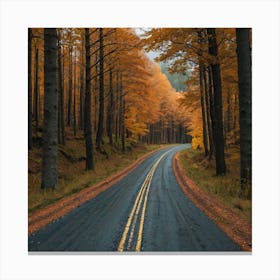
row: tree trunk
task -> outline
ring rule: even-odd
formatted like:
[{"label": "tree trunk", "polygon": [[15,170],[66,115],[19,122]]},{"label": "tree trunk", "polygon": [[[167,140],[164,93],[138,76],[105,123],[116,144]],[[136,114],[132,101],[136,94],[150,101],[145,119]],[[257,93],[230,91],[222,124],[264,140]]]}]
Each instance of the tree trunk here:
[{"label": "tree trunk", "polygon": [[120,96],[120,77],[119,72],[117,72],[117,82],[116,89],[115,106],[115,142],[118,143],[119,135],[120,134],[119,131],[120,123],[119,119],[120,113]]},{"label": "tree trunk", "polygon": [[211,66],[213,82],[214,100],[214,139],[215,145],[216,167],[216,175],[222,175],[226,174],[226,169],[224,147],[223,122],[223,112],[222,105],[223,107],[222,98],[222,91],[221,78],[220,67],[218,59],[218,49],[217,45],[216,38],[215,28],[207,28],[208,39],[209,45],[209,53],[212,57]]},{"label": "tree trunk", "polygon": [[86,52],[86,86],[85,107],[85,131],[86,153],[86,170],[94,170],[93,149],[92,133],[91,116],[91,92],[90,61],[90,41],[89,28],[85,28],[85,32]]},{"label": "tree trunk", "polygon": [[39,119],[38,108],[39,88],[38,70],[38,48],[36,48],[35,63],[35,76],[34,99],[34,112],[35,126],[36,140],[38,136],[38,125]]},{"label": "tree trunk", "polygon": [[[204,77],[204,67],[203,63],[201,59],[202,52],[201,47],[200,47],[198,51],[199,69],[199,76],[201,101],[201,108],[203,127],[203,140],[205,157],[207,157],[209,153],[209,145],[208,140],[207,129],[205,107],[205,96],[206,88],[204,82],[203,75]],[[198,42],[201,46],[202,45],[202,36],[201,31],[199,31],[197,32],[198,38]]]},{"label": "tree trunk", "polygon": [[231,98],[230,91],[228,88],[227,95],[227,132],[228,134],[231,130]]},{"label": "tree trunk", "polygon": [[98,126],[97,130],[96,141],[97,149],[101,150],[101,145],[103,145],[103,132],[104,112],[104,61],[103,32],[103,28],[99,28],[99,41],[100,45],[99,50],[99,107]]},{"label": "tree trunk", "polygon": [[55,28],[45,28],[44,33],[44,104],[44,115],[43,138],[43,147],[42,170],[42,181],[41,188],[45,189],[49,188],[56,189],[58,180],[57,169],[57,101],[57,36]]},{"label": "tree trunk", "polygon": [[68,91],[69,89],[68,96],[68,112],[67,125],[70,126],[71,126],[72,122],[71,120],[72,114],[72,48],[70,45],[69,50],[69,84]]},{"label": "tree trunk", "polygon": [[79,129],[83,130],[84,128],[84,92],[84,41],[83,39],[82,44],[81,58],[80,75],[80,96],[79,121]]},{"label": "tree trunk", "polygon": [[209,150],[208,159],[211,160],[214,152],[214,148],[213,131],[213,127],[212,123],[211,112],[213,111],[211,107],[212,97],[212,83],[210,80],[211,77],[209,67],[208,67],[203,70],[205,70],[203,74],[204,83],[205,87],[205,96],[206,112],[207,130],[209,146]]},{"label": "tree trunk", "polygon": [[28,149],[32,149],[33,144],[32,137],[32,29],[30,28],[28,28]]},{"label": "tree trunk", "polygon": [[98,103],[99,98],[98,94],[99,90],[98,79],[98,53],[96,53],[95,64],[96,64],[95,69],[95,75],[94,92],[94,132],[96,135],[98,125],[98,121],[99,107],[99,101]]},{"label": "tree trunk", "polygon": [[61,62],[63,58],[62,56],[61,47],[59,49],[59,57],[60,57],[59,61],[59,65],[60,71],[59,72],[61,84],[60,99],[60,103],[61,109],[60,107],[61,114],[60,119],[61,125],[61,144],[64,145],[65,145],[65,124],[64,107],[64,87],[63,80],[64,82],[63,67],[62,62]]},{"label": "tree trunk", "polygon": [[109,74],[109,93],[108,108],[107,125],[107,129],[109,140],[109,144],[112,145],[113,145],[113,134],[112,130],[113,120],[113,84],[113,74],[112,69],[110,69]]},{"label": "tree trunk", "polygon": [[61,83],[61,77],[60,73],[61,69],[60,64],[60,40],[58,36],[57,52],[58,56],[57,66],[58,68],[57,81],[57,87],[58,105],[58,134],[58,144],[60,144],[62,143],[61,134],[61,114],[62,116],[61,107],[61,92],[62,88]]},{"label": "tree trunk", "polygon": [[125,124],[125,99],[123,91],[122,77],[121,73],[120,75],[120,110],[121,115],[120,118],[120,123],[121,141],[121,148],[123,153],[125,153],[125,129],[126,131]]},{"label": "tree trunk", "polygon": [[250,36],[250,28],[236,28],[237,50],[238,65],[239,105],[239,112],[240,134],[240,163],[241,167],[240,171],[241,183],[241,190],[243,196],[250,196],[251,194],[249,191],[246,195],[246,190],[250,188],[251,184],[252,153],[252,108],[251,104],[252,92],[251,69],[251,59]]},{"label": "tree trunk", "polygon": [[77,87],[76,82],[76,52],[75,50],[74,61],[74,69],[73,86],[74,90],[73,93],[74,97],[73,104],[74,102],[73,107],[73,125],[74,135],[75,137],[77,133],[76,118],[76,85]]}]

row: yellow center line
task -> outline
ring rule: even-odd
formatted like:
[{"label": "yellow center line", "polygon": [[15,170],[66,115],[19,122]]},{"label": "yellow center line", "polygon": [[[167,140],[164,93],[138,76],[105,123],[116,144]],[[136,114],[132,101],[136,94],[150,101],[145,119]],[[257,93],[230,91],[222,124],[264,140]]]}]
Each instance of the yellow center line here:
[{"label": "yellow center line", "polygon": [[118,247],[118,251],[123,251],[125,242],[127,237],[128,232],[131,224],[132,219],[134,215],[134,213],[138,203],[140,204],[140,198],[142,197],[142,193],[143,193],[145,188],[147,184],[147,180],[148,176],[147,176],[139,191],[134,203],[133,207],[130,213],[127,223],[123,232],[121,240]]},{"label": "yellow center line", "polygon": [[131,243],[133,239],[134,233],[135,228],[138,217],[140,210],[142,201],[146,191],[147,190],[148,182],[147,183],[145,187],[145,190],[142,192],[141,197],[138,203],[135,215],[134,216],[133,222],[129,238],[127,248],[130,249]]},{"label": "yellow center line", "polygon": [[[127,247],[130,248],[130,245],[132,241],[137,220],[143,199],[144,195],[145,196],[143,205],[141,215],[138,234],[136,248],[135,247],[136,252],[141,250],[142,236],[145,217],[145,215],[147,200],[152,179],[154,173],[159,163],[164,156],[172,150],[174,149],[174,148],[164,153],[156,162],[152,167],[146,177],[140,189],[136,198],[132,209],[130,213],[125,227],[122,236],[121,240],[118,247],[118,251],[122,252],[124,249],[125,244],[130,227],[131,227],[131,231],[130,234]],[[133,222],[132,227],[131,226],[132,220],[133,218]]]}]

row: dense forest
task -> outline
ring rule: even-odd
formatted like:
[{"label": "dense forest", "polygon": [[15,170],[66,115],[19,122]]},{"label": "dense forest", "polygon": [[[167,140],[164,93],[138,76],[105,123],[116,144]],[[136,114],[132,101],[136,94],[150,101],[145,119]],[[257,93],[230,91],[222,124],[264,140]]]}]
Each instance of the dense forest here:
[{"label": "dense forest", "polygon": [[[96,153],[103,154],[110,162],[110,155],[107,147],[111,146],[125,154],[131,151],[127,148],[139,144],[166,144],[191,142],[193,149],[203,149],[205,159],[215,162],[216,176],[225,175],[227,171],[226,149],[233,144],[240,149],[240,196],[251,196],[251,91],[251,29],[244,28],[149,28],[140,37],[130,28],[28,28],[28,146],[29,152],[37,148],[41,154],[41,175],[40,184],[42,189],[59,189],[58,152],[62,153],[69,142],[83,140],[85,147],[85,153],[81,160],[85,170],[95,170]],[[179,85],[184,76],[184,87],[178,86],[181,91],[176,91],[158,63],[150,60],[147,55],[148,50],[159,53],[156,61],[168,66],[169,73],[177,75]]]}]

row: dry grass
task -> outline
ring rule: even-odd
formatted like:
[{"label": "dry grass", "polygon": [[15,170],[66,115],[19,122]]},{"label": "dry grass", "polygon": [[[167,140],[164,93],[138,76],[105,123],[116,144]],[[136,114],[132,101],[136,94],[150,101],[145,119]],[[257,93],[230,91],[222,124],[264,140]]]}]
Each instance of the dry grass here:
[{"label": "dry grass", "polygon": [[41,190],[40,186],[41,182],[41,150],[39,147],[35,147],[28,153],[28,210],[29,214],[44,207],[94,184],[95,184],[129,165],[143,155],[160,147],[159,145],[135,145],[128,150],[125,154],[121,153],[118,147],[111,147],[107,144],[104,145],[107,155],[95,152],[94,156],[95,166],[95,171],[85,171],[85,148],[84,141],[81,136],[78,137],[68,139],[66,146],[59,145],[58,160],[58,190]]},{"label": "dry grass", "polygon": [[215,165],[214,160],[210,162],[204,158],[202,150],[193,150],[191,149],[180,152],[180,163],[184,170],[187,176],[191,178],[195,182],[205,191],[213,195],[217,199],[233,210],[236,213],[251,223],[251,217],[252,205],[251,200],[244,199],[239,197],[240,191],[240,183],[239,176],[240,172],[239,161],[239,149],[235,146],[231,146],[226,152],[227,176],[215,176]]}]

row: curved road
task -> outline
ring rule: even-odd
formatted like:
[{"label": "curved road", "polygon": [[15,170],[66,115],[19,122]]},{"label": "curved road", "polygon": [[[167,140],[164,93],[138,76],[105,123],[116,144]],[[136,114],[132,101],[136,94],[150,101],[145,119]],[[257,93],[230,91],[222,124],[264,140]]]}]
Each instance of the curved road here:
[{"label": "curved road", "polygon": [[106,251],[150,251],[155,252],[188,251],[240,251],[241,249],[202,212],[194,205],[182,191],[175,178],[172,167],[172,158],[176,152],[189,147],[189,144],[166,148],[154,154],[144,161],[124,178],[114,185],[86,203],[34,233],[28,236],[28,245],[29,251],[91,251],[95,252]]}]

